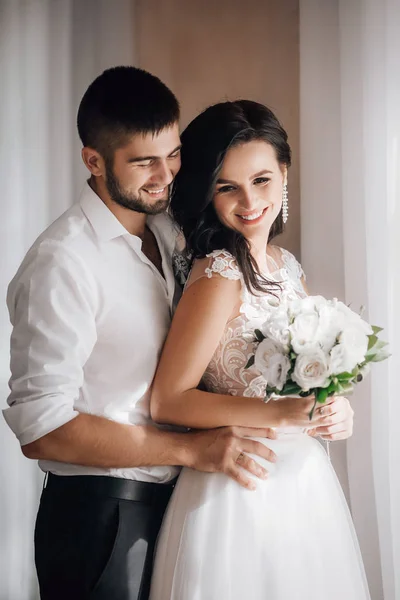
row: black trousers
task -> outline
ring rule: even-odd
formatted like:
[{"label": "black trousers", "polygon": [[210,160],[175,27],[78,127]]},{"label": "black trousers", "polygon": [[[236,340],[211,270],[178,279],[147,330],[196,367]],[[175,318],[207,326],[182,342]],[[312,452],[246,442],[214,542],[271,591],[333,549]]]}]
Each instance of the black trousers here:
[{"label": "black trousers", "polygon": [[35,560],[42,600],[148,600],[154,548],[164,513],[174,485],[136,482],[107,477],[87,476],[59,477],[50,474],[47,484],[42,493],[35,529]]}]

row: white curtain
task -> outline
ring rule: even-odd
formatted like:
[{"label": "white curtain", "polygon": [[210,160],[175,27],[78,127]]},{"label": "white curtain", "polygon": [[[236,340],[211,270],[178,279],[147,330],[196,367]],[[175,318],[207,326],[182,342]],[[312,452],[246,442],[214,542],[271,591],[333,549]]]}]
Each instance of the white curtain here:
[{"label": "white curtain", "polygon": [[[8,394],[9,338],[10,329],[4,301],[7,285],[28,248],[40,232],[73,202],[85,178],[85,172],[80,160],[80,146],[76,130],[76,113],[79,101],[89,83],[106,68],[120,64],[132,64],[134,57],[133,32],[134,31],[133,0],[0,0],[0,78],[1,84],[0,127],[1,142],[0,149],[1,212],[0,229],[0,390],[3,409]],[[33,600],[38,597],[33,561],[33,529],[43,478],[36,464],[24,458],[16,440],[0,416],[0,600]]]},{"label": "white curtain", "polygon": [[[369,321],[385,328],[382,337],[390,342],[392,355],[389,361],[374,366],[371,376],[355,393],[356,426],[353,438],[347,442],[347,470],[351,507],[361,546],[373,600],[400,600],[400,409],[396,384],[400,366],[400,354],[395,344],[400,333],[400,233],[400,2],[396,0],[300,0],[301,150],[302,255],[305,267],[311,275],[310,287],[327,294],[342,297],[356,308],[366,304]],[[342,455],[335,457],[344,478],[345,466]]]}]

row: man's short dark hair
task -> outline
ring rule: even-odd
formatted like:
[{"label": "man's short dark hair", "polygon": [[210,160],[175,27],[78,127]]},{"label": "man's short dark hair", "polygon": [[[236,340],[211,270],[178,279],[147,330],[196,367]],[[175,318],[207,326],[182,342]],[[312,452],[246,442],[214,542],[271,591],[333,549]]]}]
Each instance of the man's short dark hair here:
[{"label": "man's short dark hair", "polygon": [[118,66],[105,71],[90,84],[81,101],[78,112],[77,121],[79,135],[84,146],[90,147],[98,151],[104,158],[109,159],[113,156],[115,149],[124,145],[133,134],[157,134],[176,123],[179,119],[180,110],[178,101],[170,89],[155,76],[141,69],[130,66]]}]

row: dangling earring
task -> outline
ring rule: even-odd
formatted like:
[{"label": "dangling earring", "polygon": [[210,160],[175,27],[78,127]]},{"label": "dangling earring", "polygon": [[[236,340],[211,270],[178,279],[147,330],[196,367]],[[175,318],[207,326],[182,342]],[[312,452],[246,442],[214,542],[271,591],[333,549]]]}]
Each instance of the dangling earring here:
[{"label": "dangling earring", "polygon": [[284,184],[283,188],[282,201],[282,213],[283,223],[286,224],[288,217],[289,212],[288,205],[288,197],[287,184]]}]

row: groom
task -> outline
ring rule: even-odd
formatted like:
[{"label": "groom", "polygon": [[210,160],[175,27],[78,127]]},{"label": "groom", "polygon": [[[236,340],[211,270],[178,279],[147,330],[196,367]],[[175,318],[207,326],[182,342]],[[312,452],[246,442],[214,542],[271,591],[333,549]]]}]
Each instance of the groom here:
[{"label": "groom", "polygon": [[[12,325],[10,394],[4,416],[19,440],[25,457],[39,460],[40,467],[47,473],[35,528],[35,558],[42,600],[111,600],[145,600],[148,595],[153,549],[163,514],[181,465],[204,471],[222,471],[247,487],[250,482],[245,470],[262,478],[264,472],[246,453],[274,461],[274,453],[245,435],[273,437],[273,431],[224,428],[198,432],[178,432],[155,426],[149,415],[150,388],[161,350],[179,294],[171,264],[180,262],[176,229],[166,213],[172,182],[180,167],[179,104],[170,90],[153,75],[132,67],[119,67],[107,70],[90,85],[81,102],[78,114],[78,129],[83,145],[82,158],[91,175],[78,201],[39,237],[27,254],[9,287],[8,304]],[[342,410],[325,433],[344,436],[351,434],[352,413]]]}]

